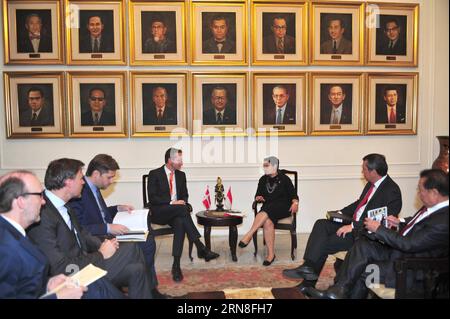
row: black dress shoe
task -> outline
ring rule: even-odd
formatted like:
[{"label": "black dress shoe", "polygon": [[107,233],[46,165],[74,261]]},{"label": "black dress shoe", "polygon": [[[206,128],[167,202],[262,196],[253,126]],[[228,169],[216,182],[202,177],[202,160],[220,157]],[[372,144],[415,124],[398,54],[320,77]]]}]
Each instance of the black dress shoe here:
[{"label": "black dress shoe", "polygon": [[248,246],[249,243],[245,244],[243,241],[239,241],[238,246],[241,248],[246,248],[244,247]]},{"label": "black dress shoe", "polygon": [[161,293],[157,288],[155,288],[151,290],[152,294],[152,295],[154,299],[173,299],[173,297],[169,295]]},{"label": "black dress shoe", "polygon": [[319,276],[317,275],[312,267],[308,266],[307,266],[303,264],[303,265],[293,269],[287,269],[283,270],[283,275],[288,278],[291,279],[297,279],[295,280],[304,279],[310,281],[314,281],[318,279]]},{"label": "black dress shoe", "polygon": [[220,255],[206,248],[205,249],[198,251],[198,258],[206,259],[204,260],[207,262],[211,260],[219,257]]},{"label": "black dress shoe", "polygon": [[325,291],[327,299],[345,299],[348,297],[346,291],[346,290],[343,286],[339,286],[335,285],[330,287]]},{"label": "black dress shoe", "polygon": [[306,287],[302,293],[312,299],[328,299],[327,294],[326,296],[326,291],[322,291],[318,290],[313,287]]},{"label": "black dress shoe", "polygon": [[303,280],[300,284],[295,287],[303,294],[305,294],[308,290],[310,288],[314,288],[316,281],[311,281]]},{"label": "black dress shoe", "polygon": [[263,262],[263,266],[270,266],[274,261],[276,257],[275,254],[271,261],[267,260],[264,260]]},{"label": "black dress shoe", "polygon": [[183,275],[180,267],[178,266],[173,266],[172,269],[172,277],[175,282],[181,282],[183,279]]}]

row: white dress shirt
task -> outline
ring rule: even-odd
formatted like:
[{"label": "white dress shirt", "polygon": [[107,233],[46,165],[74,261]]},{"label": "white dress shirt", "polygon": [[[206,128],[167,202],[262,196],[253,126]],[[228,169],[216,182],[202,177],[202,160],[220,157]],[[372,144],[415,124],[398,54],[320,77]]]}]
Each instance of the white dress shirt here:
[{"label": "white dress shirt", "polygon": [[[330,120],[330,124],[339,124],[341,119],[343,107],[343,104],[341,103],[338,108],[335,108],[333,105],[332,108]],[[336,123],[334,123],[334,120],[336,116],[337,118]]]}]

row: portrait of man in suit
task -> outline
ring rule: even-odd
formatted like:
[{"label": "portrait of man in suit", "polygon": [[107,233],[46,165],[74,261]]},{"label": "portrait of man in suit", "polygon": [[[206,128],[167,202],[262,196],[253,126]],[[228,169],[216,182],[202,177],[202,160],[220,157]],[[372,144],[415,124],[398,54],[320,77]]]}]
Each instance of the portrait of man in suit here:
[{"label": "portrait of man in suit", "polygon": [[[263,109],[263,124],[266,125],[291,124],[296,124],[296,108],[295,104],[290,103],[290,94],[287,85],[283,85],[263,84],[264,92],[271,89],[272,95],[271,93],[272,100],[269,102],[270,99],[264,99],[265,103]],[[295,86],[294,84],[293,92],[295,92]]]},{"label": "portrait of man in suit", "polygon": [[[336,124],[334,125],[343,124],[352,124],[352,105],[351,101],[352,97],[351,90],[351,84],[344,85],[338,84],[322,84],[321,89],[320,120],[320,124]],[[349,91],[347,95],[346,85],[350,91]],[[327,98],[322,98],[326,94]]]},{"label": "portrait of man in suit", "polygon": [[[177,33],[169,31],[169,26],[176,26],[175,17],[175,12],[164,12],[173,23],[168,23],[162,15],[162,11],[159,15],[154,16],[150,19],[151,23],[146,26],[148,36],[145,38],[143,46],[143,53],[177,53],[176,44],[175,40],[171,38],[171,33],[175,38]],[[149,12],[142,12],[143,15]]]},{"label": "portrait of man in suit", "polygon": [[[406,55],[406,16],[390,16],[380,15],[380,25],[382,25],[382,31],[381,28],[377,29],[376,44],[376,55]],[[401,19],[404,23],[400,23]]]},{"label": "portrait of man in suit", "polygon": [[[143,94],[143,125],[177,125],[177,116],[176,93],[176,84],[164,84],[160,85],[148,84],[143,84],[143,92],[146,91],[151,90],[151,99],[152,103],[148,103],[148,94]],[[172,94],[168,95],[168,87]]]},{"label": "portrait of man in suit", "polygon": [[[31,86],[26,92],[26,101],[27,105],[22,112],[19,112],[19,126],[30,127],[53,126],[54,122],[53,103],[48,103],[45,97],[43,87],[37,86]],[[49,91],[53,91],[52,90],[51,84],[47,84]],[[19,95],[24,88],[19,86]],[[49,98],[49,102],[53,102],[52,98]]]},{"label": "portrait of man in suit", "polygon": [[351,14],[332,15],[326,14],[321,14],[321,29],[325,29],[323,23],[325,20],[326,24],[326,32],[321,32],[321,37],[320,54],[352,54],[352,40],[350,33],[352,32],[347,32],[347,26],[344,17],[350,17],[349,22],[349,30],[351,27]]},{"label": "portrait of man in suit", "polygon": [[[207,39],[203,41],[202,46],[202,53],[225,54],[229,53],[234,54],[236,53],[235,33],[230,32],[231,27],[230,22],[228,15],[235,15],[235,13],[218,14],[217,12],[209,21],[209,29],[211,36]],[[205,20],[208,20],[204,17],[209,17],[208,13],[203,13],[202,19],[205,26]],[[206,38],[204,33],[203,39]]]},{"label": "portrait of man in suit", "polygon": [[[114,53],[114,41],[113,37],[114,33],[113,18],[113,11],[104,10],[99,12],[94,12],[90,10],[80,10],[79,48],[79,53]],[[106,18],[111,23],[105,23]],[[82,24],[84,20],[87,24]]]},{"label": "portrait of man in suit", "polygon": [[[227,88],[224,86],[214,86],[211,91],[210,100],[210,105],[208,109],[208,103],[203,103],[203,125],[236,125],[236,112],[235,93],[232,98],[230,97]],[[208,90],[204,87],[204,93]],[[234,92],[236,91],[234,88]]]},{"label": "portrait of man in suit", "polygon": [[[18,53],[48,53],[52,52],[52,37],[50,24],[44,25],[42,16],[47,16],[51,19],[51,10],[41,10],[27,14],[23,20],[20,16],[26,13],[21,10],[17,10],[17,18],[18,24],[24,20],[24,23],[17,28],[18,32],[18,42],[17,49]],[[29,12],[29,10],[23,10],[24,11]]]},{"label": "portrait of man in suit", "polygon": [[114,104],[108,105],[108,100],[106,94],[106,90],[99,86],[100,87],[93,87],[89,90],[88,99],[88,109],[81,114],[81,126],[112,126],[116,125],[116,121],[114,109]]},{"label": "portrait of man in suit", "polygon": [[[263,54],[296,54],[296,46],[295,37],[288,34],[288,21],[287,14],[279,14],[269,19],[271,20],[270,25],[271,34],[263,38]],[[295,21],[292,24],[294,27],[290,33],[295,34]],[[263,19],[269,14],[263,14]],[[295,19],[295,15],[291,14],[293,17]]]},{"label": "portrait of man in suit", "polygon": [[375,121],[376,124],[402,124],[406,123],[406,105],[401,101],[405,101],[404,95],[406,97],[406,85],[377,85],[377,92],[382,93],[382,98],[377,98],[376,112]]}]

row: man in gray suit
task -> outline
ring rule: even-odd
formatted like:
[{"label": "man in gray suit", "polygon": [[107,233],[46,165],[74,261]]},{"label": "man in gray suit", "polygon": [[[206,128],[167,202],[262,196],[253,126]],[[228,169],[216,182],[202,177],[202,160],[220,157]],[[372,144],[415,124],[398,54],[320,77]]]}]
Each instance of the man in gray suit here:
[{"label": "man in gray suit", "polygon": [[329,35],[329,39],[322,43],[320,49],[320,54],[352,54],[352,42],[344,37],[344,34],[346,30],[344,22],[342,18],[335,17],[328,19],[327,28]]}]

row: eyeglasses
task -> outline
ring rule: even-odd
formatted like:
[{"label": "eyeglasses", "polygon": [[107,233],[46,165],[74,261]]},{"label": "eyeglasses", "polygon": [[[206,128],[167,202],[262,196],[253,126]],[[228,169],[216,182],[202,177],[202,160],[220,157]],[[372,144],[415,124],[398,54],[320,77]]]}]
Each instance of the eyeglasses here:
[{"label": "eyeglasses", "polygon": [[278,30],[282,30],[288,28],[285,26],[280,26],[277,25],[273,26],[273,28]]},{"label": "eyeglasses", "polygon": [[89,97],[91,101],[99,101],[101,102],[105,100],[105,98],[103,97]]},{"label": "eyeglasses", "polygon": [[42,199],[44,196],[45,191],[41,191],[43,192],[27,192],[20,195],[22,196],[26,196],[31,195],[40,196]]}]

